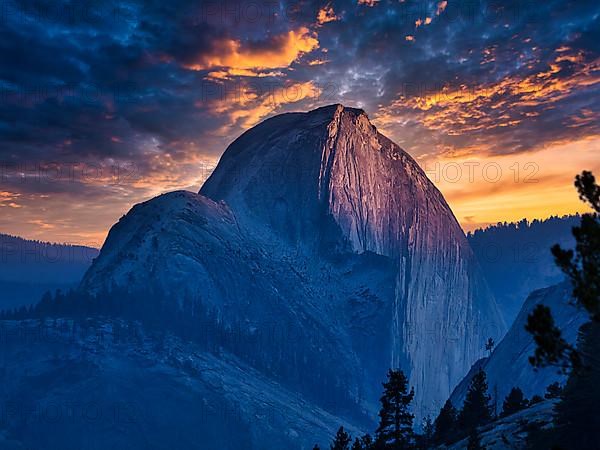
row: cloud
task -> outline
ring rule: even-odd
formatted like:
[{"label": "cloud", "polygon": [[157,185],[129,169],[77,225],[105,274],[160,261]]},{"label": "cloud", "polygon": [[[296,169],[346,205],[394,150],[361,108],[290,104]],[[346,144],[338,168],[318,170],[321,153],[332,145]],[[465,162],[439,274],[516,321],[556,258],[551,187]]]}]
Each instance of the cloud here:
[{"label": "cloud", "polygon": [[[528,150],[546,140],[554,141],[563,136],[576,136],[575,128],[584,128],[584,135],[600,130],[600,110],[592,106],[580,107],[569,113],[564,105],[586,104],[581,102],[585,92],[592,96],[600,90],[600,59],[583,58],[581,54],[558,53],[548,66],[525,76],[517,74],[508,76],[495,83],[428,86],[411,86],[387,107],[381,108],[376,117],[384,126],[400,116],[410,117],[410,121],[417,121],[427,129],[451,138],[470,137],[478,141],[477,152],[484,148],[491,152],[506,153]],[[464,139],[455,139],[456,144],[464,148]],[[540,129],[541,134],[531,135],[531,129]],[[550,123],[556,123],[551,129],[542,129]]]},{"label": "cloud", "polygon": [[[527,154],[537,149],[568,148],[579,157],[585,146],[561,147],[576,142],[582,143],[599,133],[598,71],[600,3],[593,1],[550,0],[540,3],[507,0],[502,2],[380,1],[316,1],[265,3],[257,18],[244,2],[209,3],[186,0],[126,0],[106,8],[94,5],[83,16],[60,14],[72,10],[71,0],[55,0],[49,15],[35,12],[35,5],[6,1],[0,46],[0,166],[9,165],[8,177],[0,174],[0,189],[3,193],[1,230],[66,241],[101,236],[131,205],[163,191],[181,188],[197,189],[226,146],[248,127],[274,114],[339,102],[366,109],[376,125],[424,164],[439,159],[457,160]],[[115,184],[110,177],[36,182],[13,176],[13,168],[75,163],[80,167],[135,167],[136,176]],[[473,189],[471,201],[485,203],[485,195],[500,195],[484,185],[463,187]],[[459,216],[472,216],[474,224],[494,217],[459,206]],[[465,205],[468,198],[457,195],[452,186],[442,186],[452,205]],[[54,229],[37,229],[34,220],[56,225]],[[549,153],[540,153],[540,161],[555,161]],[[566,181],[577,167],[564,167]],[[564,205],[557,195],[557,210]]]},{"label": "cloud", "polygon": [[314,66],[326,64],[330,62],[329,60],[326,60],[319,58],[316,59],[308,61],[308,65],[310,66]]},{"label": "cloud", "polygon": [[331,4],[328,4],[319,9],[317,16],[317,23],[320,25],[331,22],[339,20],[339,18],[336,14]]},{"label": "cloud", "polygon": [[418,28],[423,25],[428,25],[432,23],[432,18],[430,17],[426,17],[424,20],[420,18],[415,21],[415,28]]},{"label": "cloud", "polygon": [[199,71],[221,67],[234,70],[242,70],[253,71],[283,68],[287,67],[305,53],[309,53],[320,46],[317,35],[304,26],[274,37],[267,41],[260,42],[244,45],[241,41],[233,39],[226,39],[216,42],[211,52],[199,55],[194,63],[184,66],[189,69]]},{"label": "cloud", "polygon": [[21,208],[22,206],[16,202],[20,195],[19,193],[0,191],[0,208],[6,207],[11,208]]},{"label": "cloud", "polygon": [[40,219],[33,219],[26,222],[29,224],[35,225],[36,227],[41,229],[44,230],[49,230],[55,228],[55,224],[46,223],[44,220]]},{"label": "cloud", "polygon": [[220,114],[227,114],[230,118],[229,123],[223,128],[229,128],[233,126],[238,126],[244,129],[250,128],[269,115],[280,111],[282,107],[308,100],[310,104],[322,94],[321,88],[311,81],[304,82],[291,82],[287,83],[282,86],[272,86],[268,89],[261,92],[255,91],[252,86],[247,86],[241,89],[244,91],[240,97],[219,100],[212,108]]},{"label": "cloud", "polygon": [[436,15],[438,15],[439,16],[446,8],[448,4],[449,3],[445,0],[441,1],[437,4]]}]

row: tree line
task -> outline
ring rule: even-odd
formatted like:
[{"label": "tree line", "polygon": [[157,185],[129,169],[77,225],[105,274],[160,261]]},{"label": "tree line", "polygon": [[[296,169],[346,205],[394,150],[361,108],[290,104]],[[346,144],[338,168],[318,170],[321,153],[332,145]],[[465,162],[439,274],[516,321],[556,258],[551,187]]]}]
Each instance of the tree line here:
[{"label": "tree line", "polygon": [[[535,395],[528,401],[520,388],[514,387],[505,398],[500,415],[496,416],[493,411],[491,397],[488,392],[487,376],[481,368],[472,378],[462,408],[458,411],[448,399],[434,422],[428,416],[424,419],[421,434],[414,430],[414,416],[410,411],[410,405],[414,397],[414,389],[408,389],[408,380],[402,370],[390,370],[383,386],[383,394],[380,400],[379,425],[373,436],[369,434],[353,438],[343,427],[339,428],[330,446],[330,450],[425,450],[442,445],[451,445],[468,437],[468,450],[481,450],[485,448],[481,443],[480,428],[499,418],[507,417],[543,401],[542,397]],[[558,399],[562,391],[559,383],[554,383],[546,389],[545,399]],[[319,446],[315,445],[314,450],[319,450]]]},{"label": "tree line", "polygon": [[334,414],[348,414],[361,423],[368,421],[357,405],[360,399],[356,397],[336,367],[322,358],[309,339],[286,339],[287,336],[304,336],[293,322],[264,323],[251,328],[243,318],[225,318],[217,307],[209,307],[201,296],[186,292],[181,297],[169,295],[160,288],[149,283],[146,290],[132,291],[125,287],[114,285],[94,293],[76,290],[47,292],[37,304],[0,312],[0,320],[16,320],[58,318],[70,318],[81,321],[90,317],[100,317],[138,323],[156,340],[162,341],[167,333],[184,340],[192,342],[202,350],[218,355],[224,352],[228,352],[287,386],[298,391]]}]

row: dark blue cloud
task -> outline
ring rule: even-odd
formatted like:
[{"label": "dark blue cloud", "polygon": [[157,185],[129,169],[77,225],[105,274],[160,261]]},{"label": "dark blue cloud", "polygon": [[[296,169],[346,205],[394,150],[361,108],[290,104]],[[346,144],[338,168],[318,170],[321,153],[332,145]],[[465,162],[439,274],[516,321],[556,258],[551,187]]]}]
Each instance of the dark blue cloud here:
[{"label": "dark blue cloud", "polygon": [[[445,2],[422,0],[382,0],[369,7],[355,1],[241,1],[231,2],[179,0],[134,0],[115,2],[104,0],[4,0],[0,2],[0,157],[3,162],[50,161],[100,163],[135,162],[141,175],[151,178],[161,174],[190,183],[192,164],[178,172],[170,167],[161,167],[161,161],[189,163],[202,155],[213,159],[255,118],[263,118],[267,114],[337,102],[359,105],[376,118],[398,113],[409,126],[399,133],[416,143],[424,141],[457,148],[489,140],[491,152],[521,152],[539,144],[598,132],[598,85],[579,78],[584,70],[590,71],[588,81],[597,79],[600,35],[600,2],[589,0],[512,1],[462,0]],[[257,67],[244,73],[221,67],[191,67],[197,62],[224,55],[235,42],[243,56],[284,52],[286,32],[304,30],[318,39],[318,47],[304,53],[284,67]],[[486,88],[494,92],[483,102],[445,108],[460,108],[465,122],[461,127],[447,121],[436,129],[426,122],[427,114],[446,118],[438,105],[428,110],[414,107],[414,100],[463,87],[476,93]],[[514,84],[546,72],[553,66],[561,69],[539,83],[570,83],[561,98],[525,101],[521,91],[499,88],[507,79]],[[336,20],[317,25],[317,12],[327,4],[333,8]],[[316,90],[293,99],[280,92],[295,85]],[[490,125],[509,118],[520,123],[502,128]],[[489,119],[490,126],[469,130]],[[73,196],[85,188],[73,184]]]}]

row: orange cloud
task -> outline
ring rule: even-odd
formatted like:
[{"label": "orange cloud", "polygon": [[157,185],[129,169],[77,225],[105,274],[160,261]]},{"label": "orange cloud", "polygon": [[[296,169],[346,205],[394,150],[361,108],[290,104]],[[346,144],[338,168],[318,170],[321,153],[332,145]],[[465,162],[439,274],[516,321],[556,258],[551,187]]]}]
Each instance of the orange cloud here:
[{"label": "orange cloud", "polygon": [[35,219],[33,220],[29,220],[27,223],[34,225],[37,227],[43,229],[41,230],[46,230],[55,228],[55,224],[46,223],[44,220],[40,219]]},{"label": "orange cloud", "polygon": [[[452,87],[446,86],[428,91],[401,94],[398,99],[378,113],[377,120],[383,125],[392,121],[404,110],[412,111],[411,116],[430,130],[436,130],[451,136],[458,136],[480,131],[515,126],[528,118],[552,108],[554,104],[570,96],[574,91],[600,84],[600,58],[585,62],[582,55],[569,55],[562,51],[546,69],[523,78],[515,75],[510,76],[497,83],[471,86],[463,85]],[[590,123],[598,119],[588,110],[578,119],[573,117],[573,123]],[[532,115],[529,110],[533,107],[537,109]]]},{"label": "orange cloud", "polygon": [[415,21],[415,27],[417,28],[421,26],[422,25],[428,25],[432,23],[432,18],[430,17],[426,17],[424,20],[420,18]]},{"label": "orange cloud", "polygon": [[317,59],[309,61],[308,64],[309,66],[313,66],[326,64],[330,62],[329,60],[325,60],[318,58]]},{"label": "orange cloud", "polygon": [[330,5],[326,5],[319,10],[317,16],[317,23],[320,25],[330,22],[335,21],[340,19],[337,17],[332,6]]},{"label": "orange cloud", "polygon": [[206,78],[214,80],[227,80],[233,77],[256,77],[260,78],[271,77],[277,77],[285,75],[280,71],[256,71],[248,69],[224,68],[223,70],[213,71],[209,72]]},{"label": "orange cloud", "polygon": [[0,208],[2,207],[17,208],[21,208],[22,206],[16,202],[17,199],[20,195],[21,194],[4,191],[0,191]]},{"label": "orange cloud", "polygon": [[244,71],[255,71],[282,68],[287,67],[304,53],[308,53],[319,47],[318,36],[306,27],[302,27],[277,36],[272,39],[268,46],[244,46],[239,40],[227,39],[216,43],[212,52],[198,57],[197,61],[184,67],[193,70],[204,70],[222,67],[231,70]]},{"label": "orange cloud", "polygon": [[254,96],[253,101],[249,101],[245,107],[241,108],[237,105],[230,105],[233,107],[228,112],[232,124],[239,122],[242,127],[249,128],[255,125],[268,115],[274,112],[284,105],[296,103],[306,99],[315,99],[321,94],[321,90],[311,81],[299,83],[289,83],[285,86],[267,93],[261,96]]},{"label": "orange cloud", "polygon": [[[384,132],[413,152],[432,180],[444,194],[462,225],[468,229],[498,221],[541,218],[554,214],[571,214],[585,210],[573,187],[573,176],[585,169],[600,173],[600,141],[598,112],[591,107],[583,107],[573,114],[568,107],[563,114],[558,113],[562,101],[576,93],[580,95],[600,83],[600,58],[591,59],[562,46],[546,66],[525,76],[511,75],[495,83],[451,86],[434,89],[401,93],[396,101],[378,111],[374,121]],[[543,124],[547,120],[563,121],[561,130],[536,139],[530,136],[520,141],[526,130],[523,125],[533,121]],[[505,155],[498,155],[502,140],[507,138]],[[484,57],[494,57],[494,48],[484,50]],[[469,181],[470,169],[475,171],[473,180]],[[497,168],[502,176],[495,180]],[[514,133],[502,132],[515,127]],[[488,171],[485,178],[482,172],[485,167]]]},{"label": "orange cloud", "polygon": [[587,108],[580,109],[579,115],[574,115],[570,117],[570,123],[567,127],[576,128],[590,125],[598,121],[598,119],[593,111]]},{"label": "orange cloud", "polygon": [[438,16],[446,9],[448,2],[445,0],[440,2],[439,2],[437,6],[436,15],[438,15]]},{"label": "orange cloud", "polygon": [[379,1],[380,0],[358,0],[358,4],[360,5],[364,5],[370,7],[372,7],[376,5]]},{"label": "orange cloud", "polygon": [[250,84],[242,86],[233,98],[219,98],[211,102],[209,109],[213,115],[225,116],[229,119],[227,124],[215,131],[216,136],[230,136],[234,138],[239,131],[239,127],[246,129],[252,127],[269,115],[276,112],[286,105],[297,103],[304,100],[316,100],[321,94],[321,89],[311,81],[305,82],[289,82],[281,87],[256,91],[256,85]]}]

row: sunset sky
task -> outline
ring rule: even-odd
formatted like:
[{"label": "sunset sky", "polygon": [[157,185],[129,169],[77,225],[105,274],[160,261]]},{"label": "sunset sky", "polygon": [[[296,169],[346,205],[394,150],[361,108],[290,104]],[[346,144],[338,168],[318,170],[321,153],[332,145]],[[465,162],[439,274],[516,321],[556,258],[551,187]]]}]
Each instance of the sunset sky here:
[{"label": "sunset sky", "polygon": [[101,245],[110,226],[134,204],[175,188],[197,191],[229,143],[245,130],[272,115],[337,103],[364,109],[375,125],[417,159],[434,183],[441,189],[465,231],[492,223],[573,213],[583,210],[573,187],[573,176],[584,168],[600,174],[600,4],[597,0],[499,1],[470,0],[458,1],[366,0],[319,2],[148,0],[107,1],[7,0],[0,3],[0,232],[51,241]]}]

